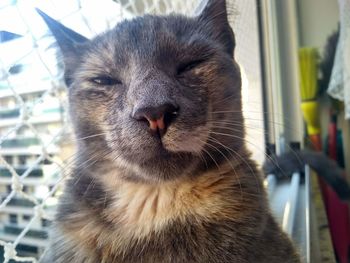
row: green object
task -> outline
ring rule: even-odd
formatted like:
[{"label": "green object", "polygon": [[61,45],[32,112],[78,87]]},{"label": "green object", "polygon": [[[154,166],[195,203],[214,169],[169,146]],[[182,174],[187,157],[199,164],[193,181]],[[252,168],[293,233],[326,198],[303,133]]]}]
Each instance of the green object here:
[{"label": "green object", "polygon": [[318,109],[319,107],[317,99],[318,91],[318,53],[316,48],[305,47],[299,49],[299,66],[300,84],[301,106],[305,123],[306,123],[308,135],[310,136],[310,139],[314,145],[315,149],[319,149],[319,151],[321,147],[320,142],[321,125],[320,127],[319,113]]},{"label": "green object", "polygon": [[300,84],[300,93],[302,101],[315,100],[317,96],[318,92],[317,78],[318,76],[318,53],[316,48],[305,47],[299,49],[299,62]]}]

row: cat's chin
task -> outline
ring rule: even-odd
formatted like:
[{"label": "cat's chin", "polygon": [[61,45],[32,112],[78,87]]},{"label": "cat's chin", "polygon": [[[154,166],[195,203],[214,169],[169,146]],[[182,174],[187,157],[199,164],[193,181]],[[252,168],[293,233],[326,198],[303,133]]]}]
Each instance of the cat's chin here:
[{"label": "cat's chin", "polygon": [[132,158],[129,156],[124,156],[114,160],[118,167],[122,168],[126,172],[125,176],[132,181],[157,182],[172,180],[180,177],[190,169],[196,164],[196,156],[189,153],[172,153],[164,149],[158,153],[154,154],[149,154],[147,159],[142,158],[143,160],[139,159],[141,156],[133,156]]}]

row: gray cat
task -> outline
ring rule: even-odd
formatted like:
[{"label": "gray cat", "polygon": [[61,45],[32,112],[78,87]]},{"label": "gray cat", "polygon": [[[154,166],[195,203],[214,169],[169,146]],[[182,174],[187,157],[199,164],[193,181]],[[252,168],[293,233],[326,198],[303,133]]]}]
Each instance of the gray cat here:
[{"label": "gray cat", "polygon": [[94,263],[99,262],[133,263],[137,262],[152,263],[259,262],[264,263],[301,262],[291,242],[272,218],[262,183],[262,177],[244,144],[245,129],[232,130],[229,125],[231,121],[243,123],[241,108],[241,80],[239,68],[234,59],[235,38],[227,18],[226,4],[224,0],[209,0],[201,14],[192,18],[178,15],[162,16],[147,15],[120,23],[113,29],[90,40],[76,33],[39,11],[53,33],[62,52],[65,65],[65,80],[68,87],[71,118],[78,138],[92,136],[87,140],[78,140],[78,157],[61,199],[53,226],[52,241],[44,262]]}]

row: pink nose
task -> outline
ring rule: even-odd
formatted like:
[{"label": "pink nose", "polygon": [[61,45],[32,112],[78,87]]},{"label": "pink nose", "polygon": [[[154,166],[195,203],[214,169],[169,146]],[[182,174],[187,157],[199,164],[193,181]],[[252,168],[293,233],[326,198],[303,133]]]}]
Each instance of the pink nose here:
[{"label": "pink nose", "polygon": [[159,119],[155,120],[149,119],[147,119],[149,123],[149,126],[152,131],[156,131],[157,129],[162,130],[164,130],[165,129],[164,116],[163,114]]},{"label": "pink nose", "polygon": [[139,108],[135,110],[132,116],[135,119],[139,121],[147,121],[151,133],[159,136],[163,136],[169,126],[175,118],[178,112],[178,108],[172,104],[167,103],[160,106],[154,107],[145,107]]}]

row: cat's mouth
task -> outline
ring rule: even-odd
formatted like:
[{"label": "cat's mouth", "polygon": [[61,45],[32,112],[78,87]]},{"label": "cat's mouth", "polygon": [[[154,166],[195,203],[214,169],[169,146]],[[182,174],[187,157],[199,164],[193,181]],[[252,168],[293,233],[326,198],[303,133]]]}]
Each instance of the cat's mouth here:
[{"label": "cat's mouth", "polygon": [[162,137],[161,142],[162,147],[168,151],[176,153],[179,152],[195,153],[200,153],[203,149],[206,143],[208,136],[208,131],[207,127],[203,126],[198,127],[191,130],[181,130],[174,128],[170,127],[166,134]]},{"label": "cat's mouth", "polygon": [[[119,153],[130,161],[141,160],[146,163],[150,160],[163,159],[170,159],[174,156],[183,154],[200,155],[202,152],[206,144],[209,132],[205,126],[201,126],[188,130],[180,129],[174,126],[170,126],[165,133],[161,134],[162,131],[157,131],[144,133],[136,140],[137,136],[124,141],[130,141],[127,144],[123,143],[124,147],[118,147],[117,151]],[[110,147],[113,148],[117,144],[111,144]],[[138,143],[132,143],[138,141]]]},{"label": "cat's mouth", "polygon": [[171,124],[173,124],[178,115],[179,109],[178,105],[167,103],[160,106],[154,107],[142,107],[135,110],[132,114],[132,118],[140,122],[145,122],[148,127],[149,132],[155,137],[156,137],[161,141],[168,129]]},{"label": "cat's mouth", "polygon": [[148,111],[143,109],[143,117],[137,115],[131,118],[129,114],[123,123],[113,124],[113,129],[109,129],[107,125],[101,127],[107,132],[106,141],[108,146],[112,150],[116,160],[123,160],[136,166],[156,166],[156,162],[165,162],[169,165],[173,165],[179,160],[190,158],[194,158],[201,157],[206,146],[210,131],[210,122],[206,121],[206,116],[202,115],[198,118],[193,120],[191,111],[181,111],[178,115],[171,111],[172,118],[170,122],[168,114],[157,116],[147,116]]}]

